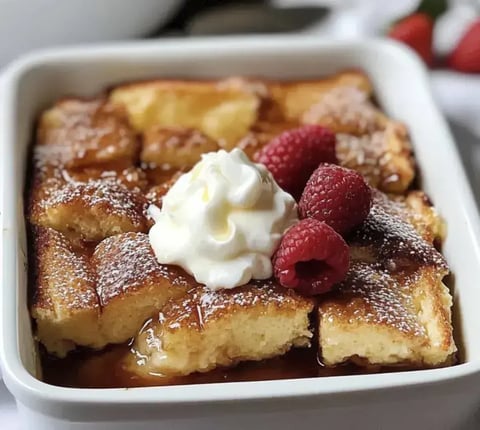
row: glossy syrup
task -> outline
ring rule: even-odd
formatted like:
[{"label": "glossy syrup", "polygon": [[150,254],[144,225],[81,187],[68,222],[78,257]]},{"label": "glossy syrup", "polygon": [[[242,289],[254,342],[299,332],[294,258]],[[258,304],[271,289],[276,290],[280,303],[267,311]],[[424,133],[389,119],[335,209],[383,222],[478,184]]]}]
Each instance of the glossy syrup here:
[{"label": "glossy syrup", "polygon": [[64,359],[57,359],[44,354],[42,358],[43,380],[49,384],[67,387],[84,388],[126,388],[152,386],[198,384],[224,382],[258,381],[350,375],[409,370],[405,368],[386,369],[379,367],[363,368],[353,365],[338,366],[331,368],[323,366],[318,360],[316,348],[300,349],[293,350],[283,356],[257,362],[244,362],[232,368],[219,368],[206,373],[197,373],[182,377],[169,378],[159,375],[151,375],[144,378],[128,370],[126,357],[130,354],[130,347],[126,345],[111,346],[100,352],[84,351],[75,352]]},{"label": "glossy syrup", "polygon": [[[381,373],[412,370],[412,367],[385,367],[377,366],[361,367],[354,364],[348,364],[331,367],[324,366],[318,355],[318,347],[313,340],[311,347],[293,349],[282,356],[266,360],[242,362],[233,367],[225,368],[217,368],[206,373],[196,373],[181,377],[167,377],[158,374],[142,375],[131,370],[135,360],[132,351],[131,344],[111,345],[101,351],[95,352],[87,349],[75,351],[62,360],[42,352],[42,360],[43,380],[49,384],[67,387],[80,388],[129,388],[138,387],[216,383],[279,380]],[[311,325],[314,329],[313,339],[318,339],[318,322],[312,316]]]}]

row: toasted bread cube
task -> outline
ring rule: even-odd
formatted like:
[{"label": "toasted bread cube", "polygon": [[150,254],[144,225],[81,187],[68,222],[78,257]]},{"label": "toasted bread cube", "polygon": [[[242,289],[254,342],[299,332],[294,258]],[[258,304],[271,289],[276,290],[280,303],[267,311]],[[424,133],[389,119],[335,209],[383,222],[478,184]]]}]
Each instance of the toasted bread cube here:
[{"label": "toasted bread cube", "polygon": [[406,191],[413,180],[415,175],[415,165],[410,142],[405,127],[401,124],[390,121],[383,131],[379,131],[360,137],[341,133],[337,135],[337,143],[336,150],[339,161],[342,166],[358,171],[364,175],[367,180],[372,186],[389,193],[402,193]]},{"label": "toasted bread cube", "polygon": [[452,356],[456,350],[452,335],[451,314],[452,299],[447,288],[441,281],[444,273],[438,274],[434,268],[428,267],[417,270],[412,280],[403,275],[396,276],[363,262],[354,262],[347,277],[335,299],[324,301],[319,308],[319,333],[322,362],[327,365],[335,365],[350,361],[362,366],[375,365],[385,366],[400,365],[419,367],[451,364]]},{"label": "toasted bread cube", "polygon": [[319,101],[310,106],[306,112],[301,116],[301,122],[305,124],[317,124],[328,128],[336,133],[344,133],[356,135],[362,135],[384,129],[388,121],[387,117],[370,102],[369,98],[370,94],[362,91],[355,87],[348,86],[344,87],[340,86],[331,89],[320,97]]},{"label": "toasted bread cube", "polygon": [[414,227],[417,232],[421,235],[424,240],[431,243],[435,243],[435,241],[443,241],[446,236],[446,227],[445,223],[438,213],[425,193],[417,190],[418,191],[411,191],[404,199],[405,204],[409,210],[407,211],[408,215],[408,220]]},{"label": "toasted bread cube", "polygon": [[147,129],[144,134],[143,146],[140,159],[144,162],[173,169],[184,169],[193,167],[201,158],[202,154],[216,151],[220,148],[217,142],[197,130],[183,127],[170,127],[154,126]]},{"label": "toasted bread cube", "polygon": [[[138,168],[132,167],[118,170],[106,170],[99,168],[66,169],[49,166],[41,169],[35,169],[28,199],[27,213],[31,222],[38,225],[52,226],[46,215],[47,209],[57,197],[59,193],[64,193],[73,188],[80,192],[86,187],[87,183],[91,182],[95,180],[103,183],[103,187],[109,187],[110,185],[115,189],[124,187],[132,192],[136,199],[145,200],[138,194],[146,189],[147,185],[147,180],[145,172]],[[65,226],[59,226],[59,221],[53,226],[62,231],[68,235],[70,239],[81,239],[81,235],[75,231],[71,231]],[[79,214],[71,214],[73,219]]]},{"label": "toasted bread cube", "polygon": [[119,86],[113,90],[110,96],[110,100],[117,105],[123,105],[127,110],[131,121],[137,131],[144,131],[153,126],[178,126],[198,129],[227,148],[231,148],[239,139],[245,135],[257,118],[257,111],[260,103],[259,98],[255,93],[239,87],[213,82],[161,81],[156,81]]},{"label": "toasted bread cube", "polygon": [[325,364],[334,365],[349,361],[362,365],[405,365],[417,367],[450,365],[454,359],[455,347],[451,317],[452,297],[442,281],[449,271],[443,256],[432,246],[430,233],[435,228],[425,229],[425,222],[437,223],[437,218],[428,213],[426,206],[421,206],[422,211],[414,216],[411,212],[420,206],[419,196],[414,196],[416,206],[390,200],[379,192],[374,194],[374,204],[368,217],[348,238],[351,250],[351,266],[346,278],[332,295],[319,304],[319,335],[322,359]]},{"label": "toasted bread cube", "polygon": [[57,189],[47,198],[33,208],[31,216],[31,220],[34,224],[46,227],[51,227],[75,238],[79,237],[88,241],[98,241],[110,236],[125,232],[146,232],[149,227],[149,222],[146,217],[146,210],[148,202],[144,196],[135,190],[130,190],[116,182],[100,180],[92,180],[86,183],[69,182]]},{"label": "toasted bread cube", "polygon": [[40,169],[34,169],[31,180],[30,178],[31,183],[27,199],[27,213],[30,221],[32,221],[35,225],[34,218],[43,211],[43,206],[44,202],[52,197],[55,192],[68,182],[63,177],[61,169],[51,166]]},{"label": "toasted bread cube", "polygon": [[95,275],[88,263],[88,259],[79,251],[75,249],[61,233],[49,228],[34,228],[34,235],[35,239],[34,246],[35,257],[33,261],[35,275],[34,286],[34,294],[31,307],[31,313],[36,323],[38,339],[46,348],[49,353],[64,357],[76,344],[91,347],[99,347],[104,345],[100,332],[99,319],[100,308],[95,288]]},{"label": "toasted bread cube", "polygon": [[101,329],[106,343],[119,343],[124,342],[136,335],[146,320],[162,309],[164,305],[169,299],[183,296],[188,289],[196,285],[192,278],[185,274],[178,268],[160,265],[157,261],[149,242],[148,235],[141,233],[126,233],[105,239],[96,248],[92,258],[92,263],[96,270],[97,278],[96,288],[100,301],[102,311],[101,316]]},{"label": "toasted bread cube", "polygon": [[34,148],[34,155],[37,165],[49,164],[70,167],[78,167],[93,166],[112,162],[129,166],[138,158],[139,144],[132,128],[130,127],[126,113],[123,108],[101,100],[84,101],[75,99],[67,99],[58,102],[54,107],[46,111],[40,119],[37,135],[37,144]]},{"label": "toasted bread cube", "polygon": [[372,94],[372,86],[367,76],[360,72],[344,72],[319,80],[270,83],[267,86],[270,94],[274,102],[279,108],[285,121],[300,122],[303,115],[327,93],[335,88],[342,87],[346,87],[358,89],[368,97]]},{"label": "toasted bread cube", "polygon": [[[436,211],[427,195],[422,191],[416,190],[404,195],[389,195],[390,203],[389,212],[399,217],[404,221],[408,222],[425,241],[431,244],[436,244],[439,240],[440,242],[445,238],[446,232],[446,227],[442,218]],[[379,198],[380,194],[375,197]]]},{"label": "toasted bread cube", "polygon": [[135,370],[139,372],[154,372],[166,375],[185,375],[195,372],[206,372],[219,366],[231,366],[241,361],[250,360],[260,360],[284,354],[292,347],[309,347],[312,334],[309,328],[309,313],[314,309],[312,301],[269,281],[264,281],[233,289],[213,292],[202,286],[189,292],[187,296],[170,302],[164,307],[158,319],[154,319],[144,327],[141,333],[136,339],[134,347],[144,360],[144,365]]}]

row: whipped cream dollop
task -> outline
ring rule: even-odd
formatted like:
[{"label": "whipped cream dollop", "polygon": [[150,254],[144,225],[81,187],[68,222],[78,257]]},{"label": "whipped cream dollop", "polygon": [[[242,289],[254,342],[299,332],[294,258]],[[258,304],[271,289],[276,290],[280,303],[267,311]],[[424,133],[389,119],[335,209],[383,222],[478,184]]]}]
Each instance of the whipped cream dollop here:
[{"label": "whipped cream dollop", "polygon": [[194,277],[198,283],[202,283],[211,289],[232,288],[246,284],[252,279],[266,279],[272,276],[271,258],[279,243],[284,232],[298,220],[296,204],[292,196],[281,189],[264,166],[252,163],[240,149],[233,149],[230,153],[223,150],[205,154],[190,172],[182,175],[164,197],[161,211],[157,206],[150,206],[149,211],[155,222],[149,233],[150,243],[159,262],[163,264],[172,264],[180,266]]}]

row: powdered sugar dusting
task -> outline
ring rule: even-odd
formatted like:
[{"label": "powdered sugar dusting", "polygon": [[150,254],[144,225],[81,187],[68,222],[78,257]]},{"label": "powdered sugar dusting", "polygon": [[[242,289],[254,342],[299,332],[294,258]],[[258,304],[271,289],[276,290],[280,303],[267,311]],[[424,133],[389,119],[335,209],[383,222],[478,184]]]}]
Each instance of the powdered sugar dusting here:
[{"label": "powdered sugar dusting", "polygon": [[[385,324],[407,334],[417,336],[426,336],[425,328],[420,324],[414,301],[417,293],[425,282],[439,282],[448,272],[448,267],[443,257],[433,246],[422,238],[408,221],[409,214],[405,204],[392,201],[385,195],[377,191],[374,194],[374,203],[369,215],[363,224],[356,229],[348,239],[351,249],[352,262],[346,278],[338,287],[337,292],[321,306],[327,318],[333,320],[337,318],[350,323]],[[424,273],[434,273],[433,279],[420,280]]]},{"label": "powdered sugar dusting", "polygon": [[349,244],[353,246],[370,248],[377,260],[383,264],[400,269],[404,267],[410,270],[420,265],[433,266],[444,272],[448,272],[448,266],[443,256],[429,243],[422,238],[407,220],[409,216],[405,213],[401,216],[403,206],[390,200],[384,195],[378,192],[374,196],[374,203],[369,215],[363,224],[355,230],[349,239]]},{"label": "powdered sugar dusting", "polygon": [[255,281],[248,285],[229,290],[212,291],[203,286],[191,290],[186,297],[168,304],[162,312],[163,324],[171,330],[188,327],[196,329],[200,329],[210,322],[221,317],[225,314],[235,312],[241,309],[258,308],[260,312],[271,306],[281,309],[299,309],[311,306],[311,301],[298,295],[291,290],[281,287],[273,280]]},{"label": "powdered sugar dusting", "polygon": [[378,112],[368,98],[368,94],[354,87],[346,86],[334,88],[323,95],[319,102],[311,106],[304,114],[300,121],[305,124],[321,124],[323,125],[336,124],[354,129],[357,133],[362,134],[372,132],[380,129],[378,118]]},{"label": "powdered sugar dusting", "polygon": [[371,186],[377,186],[381,182],[382,176],[382,171],[385,163],[383,159],[386,150],[385,137],[385,133],[381,131],[369,135],[360,137],[339,133],[336,136],[337,140],[336,151],[337,156],[341,165],[348,168],[353,169],[358,171],[366,177]]},{"label": "powdered sugar dusting", "polygon": [[45,165],[66,166],[70,167],[91,165],[124,159],[131,161],[138,150],[138,144],[124,112],[116,106],[102,100],[84,101],[71,99],[59,102],[51,109],[44,114],[41,120],[38,135],[38,144],[34,149],[34,160],[37,167]]},{"label": "powdered sugar dusting", "polygon": [[87,208],[100,207],[105,210],[107,214],[122,217],[127,217],[134,227],[139,227],[145,224],[145,216],[147,205],[147,200],[140,193],[133,190],[128,190],[127,188],[115,181],[101,180],[91,180],[85,183],[70,182],[57,189],[47,198],[40,203],[46,209],[62,205],[77,203]]},{"label": "powdered sugar dusting", "polygon": [[144,190],[148,184],[146,173],[140,168],[131,166],[123,169],[113,170],[97,167],[78,169],[61,169],[61,175],[66,182],[75,182],[86,183],[92,180],[100,180],[116,184],[120,184],[131,190],[133,190],[138,192]]},{"label": "powdered sugar dusting", "polygon": [[36,256],[37,260],[36,271],[37,287],[34,305],[42,307],[46,305],[50,307],[53,305],[57,314],[62,312],[63,308],[74,309],[91,309],[99,306],[95,289],[95,277],[86,257],[72,248],[72,246],[62,234],[52,229],[39,227],[36,231]]},{"label": "powdered sugar dusting", "polygon": [[96,269],[97,277],[97,289],[102,305],[104,305],[113,298],[125,293],[127,290],[132,291],[149,283],[153,283],[156,279],[165,278],[169,280],[173,286],[190,287],[196,285],[187,275],[183,275],[180,270],[159,264],[156,259],[149,242],[148,235],[141,233],[126,233],[121,235],[111,237],[104,240],[96,247],[93,257],[93,263]]},{"label": "powdered sugar dusting", "polygon": [[[417,319],[417,313],[413,300],[413,289],[415,285],[415,276],[397,279],[390,273],[377,265],[363,262],[354,262],[344,282],[340,285],[339,290],[344,298],[350,299],[344,308],[336,309],[336,316],[343,316],[352,321],[360,321],[370,324],[386,324],[402,332],[418,336],[426,336],[425,328],[420,325]],[[361,304],[357,301],[361,299]]]}]

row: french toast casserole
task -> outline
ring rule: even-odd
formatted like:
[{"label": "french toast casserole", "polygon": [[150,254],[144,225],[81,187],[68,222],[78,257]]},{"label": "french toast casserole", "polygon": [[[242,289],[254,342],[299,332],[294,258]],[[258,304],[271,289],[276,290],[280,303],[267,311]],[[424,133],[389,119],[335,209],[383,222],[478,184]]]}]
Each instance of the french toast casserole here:
[{"label": "french toast casserole", "polygon": [[[212,81],[158,80],[117,85],[94,99],[66,98],[58,101],[40,115],[32,150],[31,177],[26,195],[30,240],[31,289],[30,310],[42,359],[42,379],[53,384],[77,387],[120,387],[325,376],[450,366],[457,362],[451,315],[452,298],[444,280],[450,271],[440,251],[446,228],[426,195],[418,187],[414,156],[406,126],[383,113],[374,101],[372,83],[361,71],[346,71],[316,80],[282,81],[234,77]],[[270,276],[246,278],[232,288],[213,288],[181,264],[161,263],[151,237],[157,221],[152,207],[162,214],[168,194],[177,188],[190,199],[189,188],[181,188],[187,174],[195,181],[199,163],[208,162],[211,152],[237,158],[246,165],[267,166],[280,187],[287,190],[300,218],[286,229],[272,263]],[[310,158],[300,151],[300,176],[307,174],[298,195],[275,176],[286,167],[271,170],[262,160],[282,155],[268,147],[279,142],[297,144],[304,131],[333,135],[334,161],[324,167],[361,177],[369,189],[368,208],[361,220],[339,234],[320,221],[308,225],[307,188],[316,186]],[[322,291],[283,280],[286,272],[276,268],[285,261],[281,247],[303,224],[344,244],[343,253],[347,258],[345,272]],[[297,275],[309,279],[318,275],[300,264],[296,265]],[[164,233],[167,243],[184,242],[180,237]],[[203,235],[202,223],[192,230],[194,235]],[[187,239],[186,256],[197,240]],[[196,212],[184,215],[195,223]],[[313,233],[298,246],[310,244]],[[208,272],[208,255],[201,270]],[[326,262],[318,262],[324,271]]]}]

